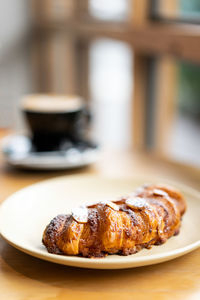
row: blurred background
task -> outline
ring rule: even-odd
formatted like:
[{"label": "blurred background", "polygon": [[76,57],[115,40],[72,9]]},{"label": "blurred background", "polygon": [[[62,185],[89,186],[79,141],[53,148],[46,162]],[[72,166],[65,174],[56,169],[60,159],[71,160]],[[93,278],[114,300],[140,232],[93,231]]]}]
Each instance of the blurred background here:
[{"label": "blurred background", "polygon": [[120,150],[135,148],[154,152],[170,159],[200,166],[200,26],[200,0],[157,0],[152,1],[144,0],[42,0],[9,0],[1,2],[0,17],[0,128],[10,128],[17,131],[24,127],[18,109],[19,100],[26,93],[74,93],[83,96],[91,108],[93,117],[92,130],[92,137],[104,147]]}]

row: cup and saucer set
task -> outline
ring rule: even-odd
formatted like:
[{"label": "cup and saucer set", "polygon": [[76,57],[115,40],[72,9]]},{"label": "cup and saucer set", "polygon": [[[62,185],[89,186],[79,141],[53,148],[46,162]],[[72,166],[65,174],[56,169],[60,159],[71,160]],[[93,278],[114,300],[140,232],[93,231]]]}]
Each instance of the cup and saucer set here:
[{"label": "cup and saucer set", "polygon": [[35,95],[28,95],[21,100],[20,108],[25,118],[30,134],[15,134],[5,137],[2,141],[2,150],[6,161],[11,165],[17,167],[29,169],[47,170],[60,169],[68,169],[81,167],[89,165],[93,163],[98,159],[99,153],[99,146],[86,137],[89,127],[90,119],[90,115],[83,100],[79,96],[51,95]]}]

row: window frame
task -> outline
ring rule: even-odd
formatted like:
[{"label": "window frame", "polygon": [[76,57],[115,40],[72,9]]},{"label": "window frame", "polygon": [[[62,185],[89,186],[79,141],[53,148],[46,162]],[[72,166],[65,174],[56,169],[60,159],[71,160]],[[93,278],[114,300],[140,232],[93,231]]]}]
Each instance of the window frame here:
[{"label": "window frame", "polygon": [[[88,77],[88,57],[89,45],[92,40],[101,37],[106,37],[121,40],[126,42],[130,45],[134,55],[134,93],[132,98],[133,118],[132,126],[133,136],[133,145],[137,148],[144,149],[148,148],[148,140],[147,136],[148,130],[148,99],[150,91],[149,79],[150,69],[150,57],[162,57],[162,63],[158,65],[158,71],[162,75],[156,84],[156,101],[158,108],[155,113],[154,130],[160,129],[155,134],[154,146],[155,151],[164,153],[165,146],[162,142],[167,135],[170,127],[169,123],[171,119],[170,115],[175,108],[171,100],[174,92],[174,85],[171,78],[176,71],[170,63],[169,57],[174,57],[200,64],[200,25],[170,22],[159,18],[152,17],[152,10],[153,0],[130,0],[129,15],[127,22],[113,22],[97,20],[90,16],[88,10],[88,0],[69,0],[74,1],[73,10],[70,17],[65,22],[57,23],[39,20],[34,26],[34,36],[50,35],[60,31],[73,38],[71,40],[73,44],[72,48],[75,54],[71,67],[77,70],[77,74],[79,74],[78,81],[74,86],[78,87],[77,92],[87,99],[89,99]],[[166,112],[166,117],[162,119],[158,116],[163,112],[162,107],[163,99],[161,99],[162,92],[159,87],[163,85],[163,82],[167,82],[169,92],[164,96],[165,105],[171,107]],[[40,0],[32,0],[37,3]]]}]

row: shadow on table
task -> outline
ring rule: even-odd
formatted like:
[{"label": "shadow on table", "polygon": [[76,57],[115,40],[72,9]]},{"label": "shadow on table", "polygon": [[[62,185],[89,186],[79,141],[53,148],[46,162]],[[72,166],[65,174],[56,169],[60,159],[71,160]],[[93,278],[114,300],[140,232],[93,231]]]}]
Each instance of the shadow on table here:
[{"label": "shadow on table", "polygon": [[194,252],[180,258],[165,263],[149,266],[131,269],[115,270],[97,270],[76,268],[64,266],[44,261],[30,256],[21,252],[9,245],[1,239],[0,241],[1,249],[1,254],[3,262],[2,267],[2,271],[5,273],[8,267],[28,278],[51,285],[50,286],[74,289],[81,291],[85,291],[93,289],[97,292],[103,290],[115,291],[122,290],[126,291],[131,290],[145,290],[145,287],[149,287],[149,279],[151,282],[151,287],[156,290],[161,289],[169,290],[177,289],[192,288],[195,284],[194,277],[192,281],[189,275],[184,275],[185,267],[189,258],[191,260]]}]

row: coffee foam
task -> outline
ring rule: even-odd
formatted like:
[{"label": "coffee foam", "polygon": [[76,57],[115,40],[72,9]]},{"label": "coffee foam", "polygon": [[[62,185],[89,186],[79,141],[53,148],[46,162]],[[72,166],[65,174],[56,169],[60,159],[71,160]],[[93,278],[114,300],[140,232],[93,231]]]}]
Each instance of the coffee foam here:
[{"label": "coffee foam", "polygon": [[24,110],[34,112],[45,112],[49,113],[60,112],[69,112],[76,111],[82,108],[83,106],[83,101],[80,97],[76,96],[54,95],[50,95],[46,94],[46,95],[35,94],[33,95],[29,95],[24,97],[21,102],[21,106],[22,110]]}]

